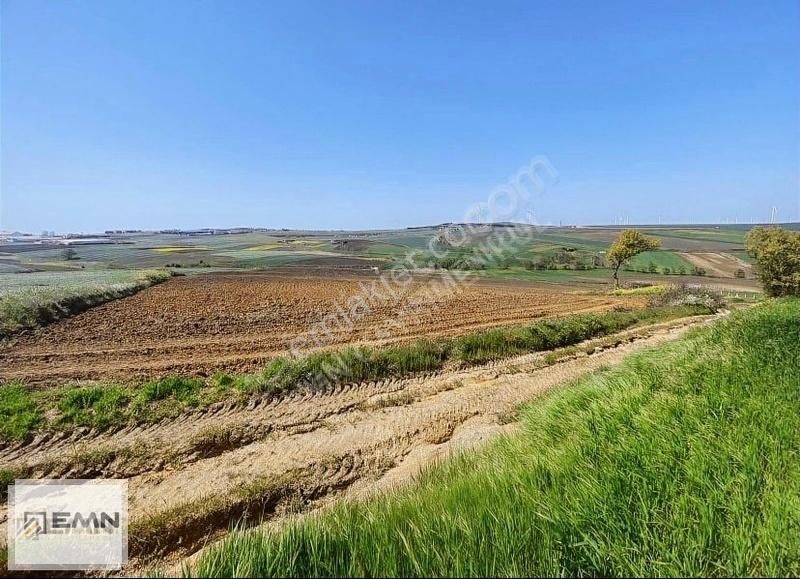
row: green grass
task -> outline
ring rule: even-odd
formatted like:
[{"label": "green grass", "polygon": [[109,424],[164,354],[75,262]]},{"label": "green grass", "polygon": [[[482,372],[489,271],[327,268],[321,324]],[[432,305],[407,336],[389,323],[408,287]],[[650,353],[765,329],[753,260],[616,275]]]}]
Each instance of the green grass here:
[{"label": "green grass", "polygon": [[626,312],[613,311],[600,314],[577,315],[540,321],[526,326],[514,326],[482,331],[455,338],[430,340],[426,339],[407,344],[379,348],[365,347],[354,347],[332,352],[322,352],[295,359],[279,357],[274,359],[261,373],[237,377],[220,374],[214,378],[216,385],[246,392],[281,392],[303,384],[315,384],[320,376],[336,382],[357,382],[401,376],[411,373],[442,369],[447,363],[468,365],[504,358],[524,353],[548,350],[576,343],[590,338],[603,336],[638,325],[711,312],[705,307],[682,306],[678,307],[651,308]]},{"label": "green grass", "polygon": [[21,383],[10,383],[0,387],[0,440],[15,440],[23,438],[42,422],[42,412],[34,400],[31,394]]},{"label": "green grass", "polygon": [[123,271],[90,271],[0,274],[0,338],[6,337],[23,330],[34,328],[75,314],[99,304],[135,293],[151,285],[164,281],[170,277],[170,272],[151,270],[138,271],[127,270]]},{"label": "green grass", "polygon": [[658,576],[799,575],[800,567],[800,379],[797,375],[800,347],[800,299],[759,305],[670,345],[629,358],[618,367],[595,374],[525,408],[521,415],[522,431],[473,454],[464,455],[427,471],[414,487],[362,502],[347,502],[321,514],[271,530],[233,534],[220,545],[210,549],[195,564],[191,574],[201,576]]},{"label": "green grass", "polygon": [[654,273],[663,273],[665,268],[668,268],[673,275],[679,273],[680,268],[683,268],[685,274],[690,274],[694,267],[687,261],[675,252],[667,251],[647,251],[632,258],[626,266],[627,267],[636,270],[647,271],[651,263],[655,264],[657,271]]},{"label": "green grass", "polygon": [[187,408],[197,406],[204,402],[209,403],[219,399],[213,395],[218,391],[211,388],[204,394],[205,382],[201,379],[176,376],[171,376],[162,379],[148,382],[134,388],[115,385],[105,385],[68,388],[57,397],[56,407],[60,414],[56,422],[62,426],[85,426],[101,429],[133,420],[147,422],[170,416],[175,416]]},{"label": "green grass", "polygon": [[635,326],[711,312],[703,306],[671,306],[628,311],[612,311],[599,314],[577,315],[544,320],[527,326],[515,326],[482,331],[455,338],[423,339],[411,343],[385,347],[352,347],[339,350],[314,353],[299,358],[277,357],[259,372],[252,374],[232,375],[221,371],[208,379],[179,376],[171,376],[137,385],[103,384],[28,392],[21,384],[0,385],[0,393],[9,399],[0,398],[0,418],[8,417],[0,427],[0,440],[20,439],[40,428],[62,429],[80,426],[101,429],[132,423],[150,422],[178,415],[190,408],[204,407],[226,399],[239,399],[258,394],[280,394],[299,387],[386,379],[442,369],[447,365],[470,365],[530,352],[548,350],[611,334]]},{"label": "green grass", "polygon": [[594,285],[602,283],[611,283],[611,270],[603,268],[584,270],[568,270],[564,269],[548,270],[530,270],[519,267],[512,267],[508,269],[492,269],[476,272],[480,276],[496,279],[509,279],[573,285],[584,283]]},{"label": "green grass", "polygon": [[101,429],[118,422],[124,417],[124,411],[131,397],[121,388],[117,386],[97,386],[95,387],[82,387],[69,389],[64,392],[57,404],[58,409],[61,413],[60,423],[76,426],[87,426]]},{"label": "green grass", "polygon": [[661,237],[669,237],[683,239],[729,243],[743,245],[746,234],[748,230],[745,228],[730,228],[716,229],[712,228],[692,229],[682,229],[678,228],[669,230],[665,229],[656,229],[652,233]]}]

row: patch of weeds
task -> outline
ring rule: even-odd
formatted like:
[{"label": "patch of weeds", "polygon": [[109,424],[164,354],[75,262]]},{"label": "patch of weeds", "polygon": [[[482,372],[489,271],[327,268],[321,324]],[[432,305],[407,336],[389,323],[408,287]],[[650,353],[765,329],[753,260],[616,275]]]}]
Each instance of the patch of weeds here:
[{"label": "patch of weeds", "polygon": [[188,401],[193,398],[196,394],[203,386],[203,382],[199,379],[176,376],[171,376],[166,378],[144,384],[137,392],[137,401],[148,402],[159,401],[171,398],[184,402]]},{"label": "patch of weeds", "polygon": [[146,383],[137,390],[132,402],[132,414],[137,420],[148,421],[156,421],[164,418],[177,416],[187,408],[193,408],[201,405],[200,393],[205,387],[204,381],[197,378],[171,376],[162,379]]},{"label": "patch of weeds", "polygon": [[236,381],[235,377],[223,371],[219,371],[212,376],[211,381],[211,385],[217,388],[224,389],[228,388],[233,387]]},{"label": "patch of weeds", "polygon": [[0,469],[0,500],[6,501],[8,496],[8,487],[13,484],[16,479],[26,478],[30,476],[28,469],[21,467],[8,467]]},{"label": "patch of weeds", "polygon": [[70,389],[64,392],[57,406],[61,413],[60,423],[78,426],[86,426],[100,429],[123,422],[126,417],[126,410],[130,400],[130,395],[119,386],[97,386],[93,387],[79,387]]},{"label": "patch of weeds", "polygon": [[363,409],[378,409],[392,407],[409,405],[415,402],[417,398],[414,395],[407,391],[403,391],[398,393],[384,396],[372,402],[365,403]]},{"label": "patch of weeds", "polygon": [[188,447],[190,451],[199,452],[205,456],[210,456],[218,453],[230,448],[234,448],[243,435],[243,427],[239,425],[212,425],[202,430],[191,437],[188,442]]},{"label": "patch of weeds", "polygon": [[23,439],[42,422],[43,416],[31,394],[22,384],[15,383],[0,386],[0,439],[7,441]]}]

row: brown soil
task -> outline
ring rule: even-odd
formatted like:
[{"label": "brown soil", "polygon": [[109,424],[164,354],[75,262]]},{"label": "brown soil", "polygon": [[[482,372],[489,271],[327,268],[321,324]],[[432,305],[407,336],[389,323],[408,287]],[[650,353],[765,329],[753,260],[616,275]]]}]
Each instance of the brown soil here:
[{"label": "brown soil", "polygon": [[[357,278],[282,277],[260,274],[225,273],[176,278],[130,297],[111,302],[19,338],[0,348],[0,379],[22,379],[31,384],[53,384],[71,380],[131,380],[177,373],[207,376],[217,370],[250,371],[262,366],[270,357],[286,352],[294,338],[309,330],[326,315],[377,280],[377,276]],[[441,287],[440,279],[435,276],[415,281],[402,292],[400,300],[378,298],[369,313],[351,327],[332,327],[328,338],[317,347],[337,346],[347,343],[382,343],[409,340],[422,336],[456,335],[479,328],[533,320],[541,317],[609,309],[617,305],[640,305],[636,299],[580,294],[516,284],[475,283],[457,291],[422,300],[421,307],[408,316],[408,305],[422,298],[431,287]]]},{"label": "brown soil", "polygon": [[702,252],[680,253],[680,255],[695,266],[705,269],[708,275],[716,277],[731,278],[735,278],[738,270],[744,271],[746,280],[754,277],[751,265],[732,255],[724,253]]},{"label": "brown soil", "polygon": [[28,443],[0,449],[0,468],[26,469],[28,476],[84,478],[99,477],[129,479],[131,554],[135,556],[193,552],[237,522],[253,524],[283,514],[305,511],[349,489],[356,494],[407,482],[424,465],[457,449],[474,447],[508,430],[516,408],[522,403],[599,368],[621,361],[626,355],[681,336],[688,327],[711,321],[709,317],[668,323],[622,333],[612,342],[542,369],[542,354],[531,354],[466,370],[452,370],[410,379],[340,386],[322,392],[302,391],[285,398],[255,398],[245,405],[223,404],[161,423],[99,434],[83,430],[62,434],[43,434]]}]

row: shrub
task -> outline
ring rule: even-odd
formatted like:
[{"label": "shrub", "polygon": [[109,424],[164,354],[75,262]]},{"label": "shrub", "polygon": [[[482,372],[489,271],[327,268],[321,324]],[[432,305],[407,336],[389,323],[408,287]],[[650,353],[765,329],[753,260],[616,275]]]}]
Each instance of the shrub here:
[{"label": "shrub", "polygon": [[648,304],[652,307],[698,306],[702,306],[707,308],[712,311],[716,311],[724,307],[725,303],[722,294],[712,289],[699,286],[678,285],[670,287],[661,292],[652,295],[648,300]]},{"label": "shrub", "polygon": [[768,228],[756,227],[749,232],[746,238],[746,249],[756,262],[758,276],[766,293],[771,296],[800,295],[800,232],[794,232],[776,227]]}]

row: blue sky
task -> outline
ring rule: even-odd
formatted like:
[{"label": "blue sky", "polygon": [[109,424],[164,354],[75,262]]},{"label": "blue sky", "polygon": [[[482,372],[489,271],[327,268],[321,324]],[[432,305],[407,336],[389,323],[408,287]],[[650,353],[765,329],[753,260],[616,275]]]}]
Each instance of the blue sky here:
[{"label": "blue sky", "polygon": [[439,2],[95,1],[2,0],[2,188],[0,229],[94,231],[110,228],[149,228],[251,225],[298,228],[380,228],[459,220],[468,206],[484,199],[533,157],[544,154],[559,173],[559,182],[533,203],[540,222],[612,223],[623,214],[633,223],[767,219],[773,204],[780,220],[800,220],[800,9],[797,1],[741,2],[538,2]]}]

